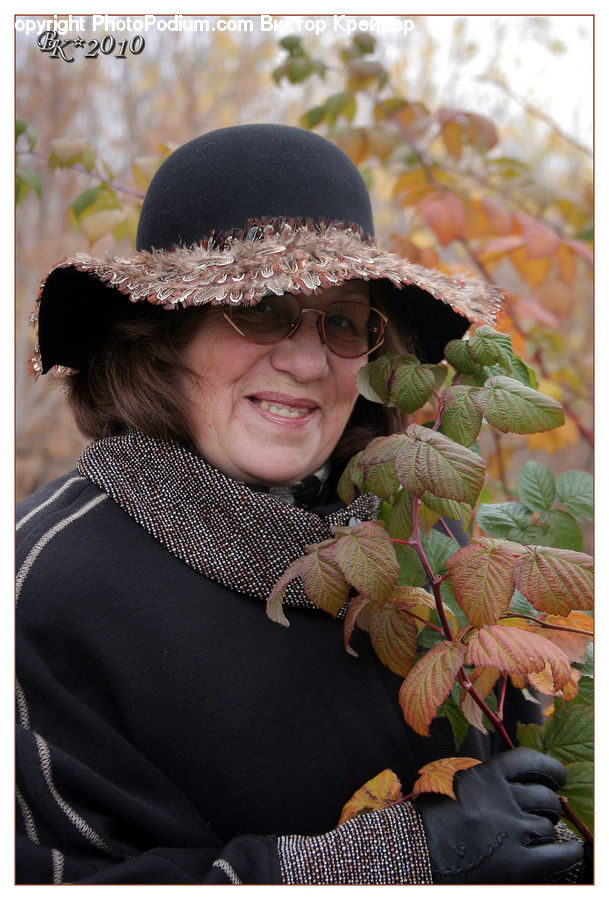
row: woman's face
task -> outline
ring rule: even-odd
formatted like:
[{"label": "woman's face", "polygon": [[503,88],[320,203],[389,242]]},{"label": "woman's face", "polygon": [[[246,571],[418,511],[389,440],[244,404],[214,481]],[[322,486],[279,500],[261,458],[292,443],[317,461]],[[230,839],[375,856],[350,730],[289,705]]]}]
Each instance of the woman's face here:
[{"label": "woman's face", "polygon": [[[207,461],[234,479],[250,483],[272,485],[293,483],[318,470],[331,455],[347,423],[358,395],[356,377],[358,371],[367,361],[367,357],[348,359],[335,355],[320,340],[315,313],[304,313],[296,334],[280,343],[263,345],[248,342],[226,321],[219,307],[207,310],[201,325],[185,350],[185,363],[198,375],[198,384],[186,378],[184,386],[191,411],[191,427],[198,449]],[[302,298],[303,305],[309,308],[322,309],[334,300],[355,300],[368,303],[368,286],[361,281],[351,281],[317,295]]]}]

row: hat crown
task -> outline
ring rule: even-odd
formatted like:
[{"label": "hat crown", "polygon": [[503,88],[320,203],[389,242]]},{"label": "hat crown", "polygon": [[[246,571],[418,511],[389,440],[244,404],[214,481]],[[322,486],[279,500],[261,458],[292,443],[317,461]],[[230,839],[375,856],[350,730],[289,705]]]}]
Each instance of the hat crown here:
[{"label": "hat crown", "polygon": [[322,224],[337,223],[360,230],[368,237],[374,237],[374,228],[368,191],[358,170],[346,154],[330,141],[303,129],[286,126],[259,124],[229,127],[208,133],[192,140],[175,151],[161,166],[150,183],[141,211],[136,244],[137,250],[167,250],[175,246],[191,246],[212,236],[219,237],[246,231],[252,223],[307,221]]}]

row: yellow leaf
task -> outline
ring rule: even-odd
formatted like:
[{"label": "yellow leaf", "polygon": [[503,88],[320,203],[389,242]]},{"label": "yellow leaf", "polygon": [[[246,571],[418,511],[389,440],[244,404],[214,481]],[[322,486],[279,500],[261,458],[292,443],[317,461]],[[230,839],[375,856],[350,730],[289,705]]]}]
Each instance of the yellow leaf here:
[{"label": "yellow leaf", "polygon": [[442,139],[447,151],[456,160],[460,160],[462,153],[462,129],[460,123],[453,119],[442,126],[441,131]]},{"label": "yellow leaf", "polygon": [[383,164],[400,144],[399,140],[391,134],[381,128],[369,128],[367,134],[370,153],[376,155]]},{"label": "yellow leaf", "polygon": [[577,445],[580,439],[579,431],[572,419],[567,418],[564,425],[558,428],[548,432],[530,435],[526,435],[526,439],[529,446],[532,450],[544,450],[549,453],[554,454],[568,446],[573,446]]},{"label": "yellow leaf", "polygon": [[457,772],[478,765],[482,761],[468,757],[451,757],[434,761],[422,767],[419,771],[420,776],[414,784],[412,795],[413,800],[422,793],[440,793],[457,800],[453,788],[454,777]]},{"label": "yellow leaf", "polygon": [[94,244],[102,237],[109,234],[121,224],[127,216],[127,211],[120,209],[108,209],[96,212],[82,218],[81,221],[82,229],[86,236],[91,247]]},{"label": "yellow leaf", "polygon": [[550,257],[540,258],[530,258],[526,248],[522,247],[513,251],[510,255],[510,260],[515,268],[523,279],[532,287],[538,287],[545,281],[551,266],[552,261]]},{"label": "yellow leaf", "polygon": [[567,244],[561,243],[555,255],[556,262],[561,280],[568,285],[572,285],[575,278],[577,267],[577,260],[574,252]]},{"label": "yellow leaf", "polygon": [[411,191],[424,185],[430,185],[423,167],[419,167],[399,176],[394,183],[393,188],[393,197],[395,198],[403,192],[409,193]]},{"label": "yellow leaf", "polygon": [[334,138],[337,144],[351,159],[355,165],[359,165],[370,153],[372,148],[369,147],[366,132],[362,129],[352,129]]},{"label": "yellow leaf", "polygon": [[418,229],[411,232],[409,236],[410,240],[415,247],[420,250],[428,250],[434,247],[436,243],[436,237],[430,229],[424,228]]},{"label": "yellow leaf", "polygon": [[401,782],[392,770],[386,769],[370,780],[354,793],[350,800],[343,807],[338,825],[356,816],[375,810],[383,809],[403,798]]},{"label": "yellow leaf", "polygon": [[159,167],[162,161],[162,157],[139,157],[134,160],[132,164],[132,172],[135,182],[142,190],[146,190],[153,176]]}]

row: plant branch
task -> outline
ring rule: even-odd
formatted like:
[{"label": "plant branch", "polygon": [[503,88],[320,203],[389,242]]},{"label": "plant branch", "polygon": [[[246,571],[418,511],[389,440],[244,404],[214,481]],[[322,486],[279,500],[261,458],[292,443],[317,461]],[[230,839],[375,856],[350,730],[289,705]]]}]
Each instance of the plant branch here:
[{"label": "plant branch", "polygon": [[591,638],[595,637],[594,636],[593,632],[589,632],[582,629],[567,626],[544,622],[531,615],[518,613],[514,613],[511,615],[502,616],[500,621],[513,618],[520,618],[534,623],[543,628],[568,632]]},{"label": "plant branch", "polygon": [[565,818],[569,819],[578,829],[586,840],[593,846],[594,841],[592,833],[587,827],[577,816],[572,810],[568,804],[567,798],[561,795],[558,795],[563,811],[565,814]]},{"label": "plant branch", "polygon": [[461,667],[458,673],[459,680],[463,687],[470,695],[476,704],[487,717],[494,727],[508,749],[513,749],[514,745],[504,727],[500,715],[495,714],[488,706],[480,696],[474,687],[463,667]]},{"label": "plant branch", "polygon": [[[83,173],[108,185],[113,189],[137,198],[142,201],[144,197],[144,192],[138,190],[122,184],[106,177],[101,174],[94,168],[89,170],[82,163],[74,163],[66,168]],[[45,167],[48,167],[48,160],[44,153],[30,151],[29,155],[45,161]]]}]

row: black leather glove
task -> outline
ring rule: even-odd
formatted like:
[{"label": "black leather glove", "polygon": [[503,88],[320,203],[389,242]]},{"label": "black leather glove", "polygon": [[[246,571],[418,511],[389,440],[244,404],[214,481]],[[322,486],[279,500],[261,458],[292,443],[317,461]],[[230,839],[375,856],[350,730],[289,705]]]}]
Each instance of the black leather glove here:
[{"label": "black leather glove", "polygon": [[484,763],[457,773],[455,780],[456,801],[446,796],[430,794],[421,795],[414,804],[422,819],[427,838],[434,884],[480,884],[538,883],[545,877],[567,870],[581,860],[583,853],[582,845],[576,840],[556,843],[553,836],[554,826],[561,817],[561,804],[554,791],[564,785],[567,773],[561,763],[533,750],[519,748],[496,755]]}]

